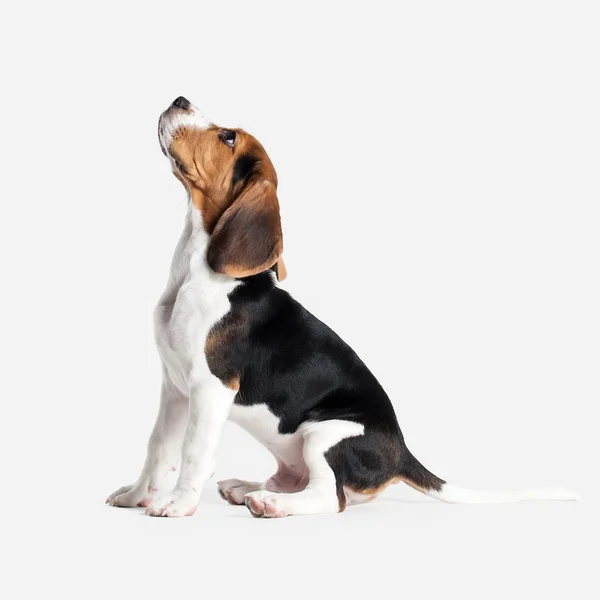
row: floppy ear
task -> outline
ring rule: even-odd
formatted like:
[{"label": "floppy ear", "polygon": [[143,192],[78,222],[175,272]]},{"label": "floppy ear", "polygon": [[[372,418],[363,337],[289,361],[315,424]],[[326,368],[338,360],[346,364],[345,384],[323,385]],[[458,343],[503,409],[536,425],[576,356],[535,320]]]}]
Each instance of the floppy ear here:
[{"label": "floppy ear", "polygon": [[212,235],[207,251],[207,261],[210,268],[219,273],[238,278],[256,274],[272,267],[279,261],[283,250],[283,244],[278,202],[275,187],[270,181],[262,180],[248,185],[233,203],[223,214],[218,221]]}]

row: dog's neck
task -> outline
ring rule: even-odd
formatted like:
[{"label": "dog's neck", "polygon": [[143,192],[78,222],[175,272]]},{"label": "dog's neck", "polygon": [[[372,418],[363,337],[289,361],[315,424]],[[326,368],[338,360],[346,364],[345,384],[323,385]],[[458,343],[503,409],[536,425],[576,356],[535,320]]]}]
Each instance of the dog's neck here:
[{"label": "dog's neck", "polygon": [[188,194],[188,210],[186,216],[186,228],[189,223],[192,236],[199,240],[204,240],[208,241],[209,237],[204,228],[204,221],[201,212],[194,204],[191,200],[190,196]]},{"label": "dog's neck", "polygon": [[[210,295],[226,295],[243,282],[247,283],[254,279],[262,280],[262,274],[240,280],[216,273],[209,267],[206,261],[206,253],[211,236],[205,231],[202,215],[196,206],[189,200],[183,229],[173,255],[167,286],[159,301],[159,305],[172,305],[175,301],[180,288],[185,283],[194,280]],[[270,273],[269,281],[271,286],[276,281],[276,264],[271,269],[267,269],[264,273]]]},{"label": "dog's neck", "polygon": [[203,226],[202,215],[192,202],[189,201],[183,229],[172,258],[168,282],[165,290],[158,304],[173,304],[182,285],[194,279],[203,289],[217,291],[223,288],[222,293],[226,294],[240,282],[212,271],[206,262],[206,252],[210,239]]},{"label": "dog's neck", "polygon": [[181,262],[181,266],[190,269],[192,260],[195,263],[200,262],[205,263],[206,250],[209,242],[209,236],[204,229],[202,215],[192,202],[189,201],[183,229],[180,239],[174,254],[173,261]]}]

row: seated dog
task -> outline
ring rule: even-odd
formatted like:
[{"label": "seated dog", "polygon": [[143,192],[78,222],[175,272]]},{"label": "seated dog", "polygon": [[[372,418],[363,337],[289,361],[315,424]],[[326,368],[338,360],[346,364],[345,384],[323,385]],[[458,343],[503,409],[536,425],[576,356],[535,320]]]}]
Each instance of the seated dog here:
[{"label": "seated dog", "polygon": [[[276,171],[261,144],[245,131],[220,128],[206,120],[200,111],[181,96],[159,117],[159,141],[176,177],[184,185],[189,201],[185,226],[174,255],[167,287],[155,311],[156,340],[164,371],[159,414],[149,442],[146,462],[137,483],[118,489],[106,502],[121,507],[145,506],[147,514],[157,516],[187,516],[195,513],[205,481],[213,474],[215,451],[227,418],[239,424],[273,453],[279,470],[264,483],[233,479],[219,482],[219,492],[231,504],[246,505],[254,517],[264,517],[341,512],[347,505],[373,500],[388,484],[402,481],[427,495],[449,502],[509,502],[530,499],[577,499],[576,494],[565,490],[498,492],[477,492],[452,486],[427,470],[407,449],[391,403],[383,388],[350,347],[276,284],[285,276]],[[175,489],[165,489],[165,476],[180,471]]]}]

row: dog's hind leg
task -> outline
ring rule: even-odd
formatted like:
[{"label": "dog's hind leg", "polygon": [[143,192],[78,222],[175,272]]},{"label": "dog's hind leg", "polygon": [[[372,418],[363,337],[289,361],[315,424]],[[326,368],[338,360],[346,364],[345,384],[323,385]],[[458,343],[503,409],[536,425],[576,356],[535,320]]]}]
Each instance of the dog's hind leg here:
[{"label": "dog's hind leg", "polygon": [[247,494],[264,488],[266,484],[257,482],[252,482],[236,479],[221,480],[217,483],[218,491],[222,498],[233,505],[243,505],[245,501],[244,499]]},{"label": "dog's hind leg", "polygon": [[325,455],[327,451],[344,439],[364,434],[364,425],[355,422],[342,420],[330,420],[303,424],[299,429],[302,433],[303,445],[302,453],[305,464],[308,469],[308,482],[304,490],[293,493],[276,492],[265,489],[250,492],[245,497],[245,504],[255,517],[281,517],[291,515],[333,513],[343,510],[337,491],[336,477]]},{"label": "dog's hind leg", "polygon": [[291,463],[289,461],[285,462],[276,456],[278,463],[278,470],[270,479],[265,482],[252,482],[236,479],[223,480],[218,482],[218,491],[222,498],[231,504],[236,505],[243,505],[245,502],[245,497],[248,493],[260,490],[266,490],[272,492],[284,492],[288,493],[297,492],[304,490],[309,480],[309,475],[308,468],[300,456]]}]

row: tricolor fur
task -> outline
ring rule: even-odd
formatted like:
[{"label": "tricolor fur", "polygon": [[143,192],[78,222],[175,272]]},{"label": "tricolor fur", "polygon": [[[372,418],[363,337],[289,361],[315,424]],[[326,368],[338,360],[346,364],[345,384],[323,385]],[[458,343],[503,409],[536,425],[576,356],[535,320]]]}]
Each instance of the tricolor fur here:
[{"label": "tricolor fur", "polygon": [[[374,376],[349,346],[276,284],[285,275],[276,172],[260,142],[242,130],[223,129],[208,122],[196,107],[180,96],[161,116],[159,123],[160,145],[189,198],[186,222],[173,259],[168,283],[155,311],[156,340],[164,371],[159,414],[149,442],[146,462],[136,483],[116,490],[106,501],[115,506],[147,506],[147,514],[158,516],[183,516],[195,513],[203,485],[213,472],[215,451],[227,418],[239,424],[271,451],[279,464],[277,472],[265,482],[248,482],[236,479],[219,482],[219,493],[232,504],[246,505],[254,516],[275,517],[343,511],[347,505],[371,500],[390,484],[402,481],[425,494],[449,502],[510,502],[531,499],[577,499],[576,494],[565,490],[498,492],[478,492],[451,486],[421,465],[406,446],[390,400]],[[175,489],[165,488],[169,472],[179,471]]]}]

